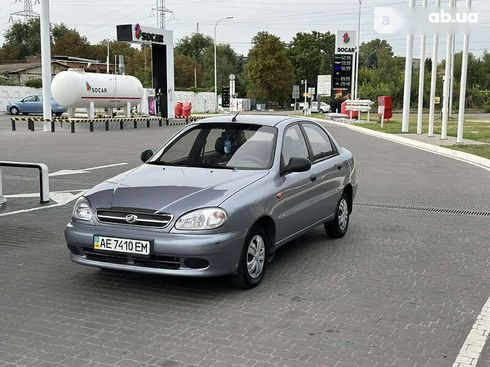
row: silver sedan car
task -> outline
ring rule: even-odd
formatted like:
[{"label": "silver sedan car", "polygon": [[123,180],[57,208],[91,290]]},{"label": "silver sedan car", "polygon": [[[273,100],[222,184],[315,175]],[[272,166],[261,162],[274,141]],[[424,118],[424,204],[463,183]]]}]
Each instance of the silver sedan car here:
[{"label": "silver sedan car", "polygon": [[65,235],[71,258],[76,263],[107,269],[184,276],[229,276],[233,284],[243,288],[252,288],[262,281],[268,264],[279,247],[317,226],[323,224],[327,235],[334,238],[343,237],[347,231],[353,202],[357,189],[355,161],[351,152],[339,146],[330,134],[318,123],[309,120],[279,116],[238,116],[209,118],[185,127],[154,154],[150,149],[140,154],[144,164],[99,184],[87,192],[76,202],[70,223],[66,226]]}]

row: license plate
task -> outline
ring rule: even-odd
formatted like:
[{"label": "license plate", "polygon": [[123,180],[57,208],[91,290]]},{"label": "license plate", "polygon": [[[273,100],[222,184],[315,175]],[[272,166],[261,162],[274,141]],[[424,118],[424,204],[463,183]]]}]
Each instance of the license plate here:
[{"label": "license plate", "polygon": [[143,255],[150,255],[150,241],[121,238],[98,236],[94,236],[94,241],[93,246],[94,250],[110,251],[113,252],[134,254]]}]

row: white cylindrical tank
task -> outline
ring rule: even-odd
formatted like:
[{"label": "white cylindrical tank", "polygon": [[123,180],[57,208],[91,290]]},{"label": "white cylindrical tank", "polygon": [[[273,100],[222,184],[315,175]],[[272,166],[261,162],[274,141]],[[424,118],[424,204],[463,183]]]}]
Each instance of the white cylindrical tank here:
[{"label": "white cylindrical tank", "polygon": [[143,88],[141,82],[133,76],[108,74],[88,73],[82,70],[69,70],[58,73],[52,80],[51,89],[52,95],[58,104],[68,108],[88,108],[92,101],[96,108],[114,108],[125,107],[129,101],[132,107],[137,105],[141,102],[143,95]]}]

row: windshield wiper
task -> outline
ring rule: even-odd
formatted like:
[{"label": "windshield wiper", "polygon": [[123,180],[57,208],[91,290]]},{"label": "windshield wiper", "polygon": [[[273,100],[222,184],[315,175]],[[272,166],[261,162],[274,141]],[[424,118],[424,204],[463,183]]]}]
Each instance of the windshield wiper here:
[{"label": "windshield wiper", "polygon": [[234,167],[220,165],[212,164],[192,164],[194,165],[189,165],[189,167],[203,168],[220,169],[236,170],[236,168]]},{"label": "windshield wiper", "polygon": [[152,161],[150,162],[146,162],[146,164],[154,165],[165,166],[180,166],[180,165],[172,163],[160,161]]}]

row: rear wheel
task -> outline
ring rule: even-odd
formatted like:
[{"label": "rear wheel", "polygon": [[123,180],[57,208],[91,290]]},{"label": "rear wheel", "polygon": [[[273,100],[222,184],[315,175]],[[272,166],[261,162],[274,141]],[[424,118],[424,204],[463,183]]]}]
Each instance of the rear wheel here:
[{"label": "rear wheel", "polygon": [[246,238],[243,248],[237,272],[230,279],[231,283],[235,286],[246,289],[253,288],[260,284],[264,276],[266,270],[267,264],[266,256],[269,245],[269,240],[267,234],[264,229],[258,226],[254,226],[249,232]]},{"label": "rear wheel", "polygon": [[61,112],[55,112],[54,115],[58,117],[61,116],[62,116],[63,113]]},{"label": "rear wheel", "polygon": [[10,108],[10,113],[13,115],[18,115],[20,111],[19,110],[17,107],[14,106]]},{"label": "rear wheel", "polygon": [[334,220],[330,222],[324,224],[325,230],[328,236],[332,238],[339,238],[343,237],[346,233],[348,228],[350,216],[349,209],[349,199],[347,195],[343,193],[338,203],[336,212]]}]

